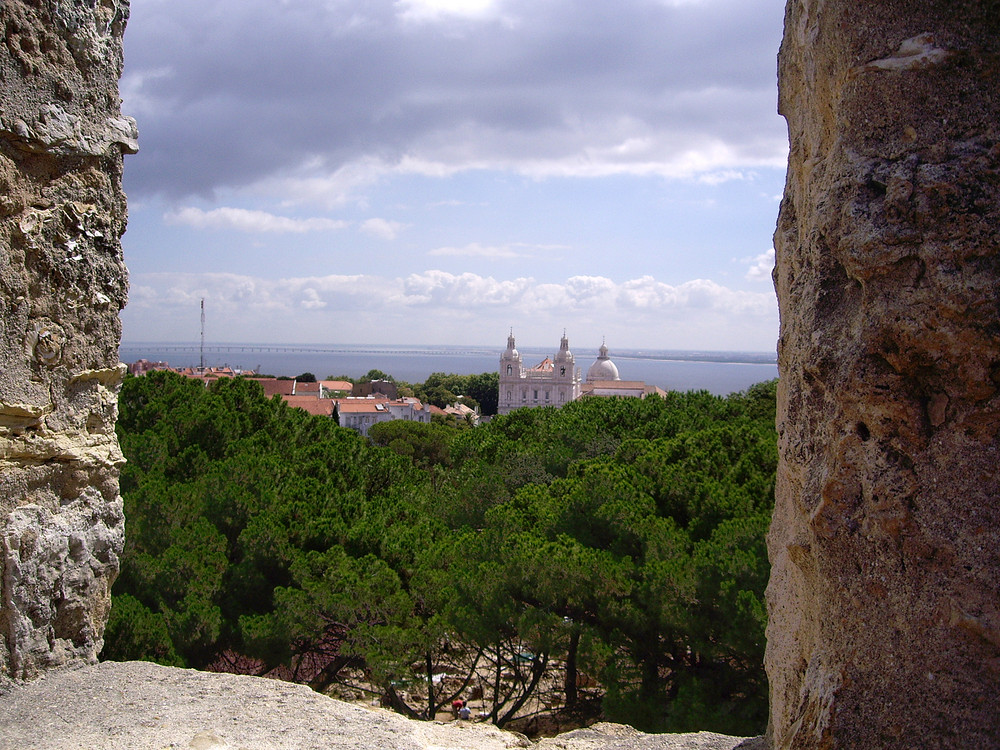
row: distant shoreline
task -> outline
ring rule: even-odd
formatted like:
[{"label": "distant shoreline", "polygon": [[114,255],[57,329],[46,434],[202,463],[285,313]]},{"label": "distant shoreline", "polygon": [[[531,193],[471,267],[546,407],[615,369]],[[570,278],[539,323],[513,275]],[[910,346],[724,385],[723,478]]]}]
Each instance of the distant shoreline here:
[{"label": "distant shoreline", "polygon": [[[143,358],[152,362],[166,362],[172,367],[224,366],[270,375],[294,377],[302,373],[311,373],[320,378],[344,376],[356,379],[375,368],[401,381],[419,384],[436,372],[466,375],[497,371],[502,347],[451,346],[227,343],[206,343],[203,351],[197,342],[124,342],[119,349],[119,357],[128,364]],[[622,379],[641,381],[669,390],[707,390],[719,396],[741,391],[756,383],[778,377],[775,355],[766,353],[611,349],[610,356],[618,365]],[[527,365],[533,365],[554,354],[552,347],[518,347]],[[598,354],[597,349],[574,347],[576,363],[584,374]]]},{"label": "distant shoreline", "polygon": [[[291,344],[256,343],[206,343],[203,350],[207,354],[239,354],[268,353],[350,355],[364,354],[442,356],[461,356],[472,355],[487,356],[498,355],[503,351],[501,346],[457,346],[445,345],[409,346],[405,345]],[[691,362],[774,365],[777,361],[776,353],[770,352],[709,351],[699,350],[652,350],[612,349],[612,359],[675,362]],[[188,353],[201,351],[198,342],[174,342],[122,341],[119,350],[153,350],[166,353]],[[518,347],[522,353],[544,357],[551,354],[551,347]],[[578,360],[589,356],[589,350],[585,348],[576,352]]]}]

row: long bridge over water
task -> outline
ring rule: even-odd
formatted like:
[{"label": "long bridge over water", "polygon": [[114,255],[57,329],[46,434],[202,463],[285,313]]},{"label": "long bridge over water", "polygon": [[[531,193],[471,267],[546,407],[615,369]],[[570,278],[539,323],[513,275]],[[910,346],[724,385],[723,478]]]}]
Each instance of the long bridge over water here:
[{"label": "long bridge over water", "polygon": [[[205,344],[202,350],[199,344],[164,344],[140,342],[134,344],[125,342],[121,348],[126,350],[152,352],[158,354],[203,352],[207,354],[236,353],[272,353],[346,355],[492,356],[500,354],[496,347],[458,347],[454,348],[436,347],[394,348],[381,346],[362,348],[335,346],[268,344]],[[774,353],[752,352],[641,351],[624,350],[616,354],[616,359],[704,362],[717,363],[773,364],[777,361]],[[521,351],[532,354],[548,352],[542,347],[525,347]]]},{"label": "long bridge over water", "polygon": [[[206,344],[202,350],[206,353],[251,353],[255,352],[278,353],[343,354],[410,355],[416,354],[425,355],[491,355],[496,353],[496,349],[447,349],[441,348],[395,349],[380,347],[368,349],[362,348],[341,348],[291,345],[249,344]],[[169,344],[132,344],[124,343],[121,348],[130,349],[145,349],[163,353],[180,352],[197,352],[202,349],[199,345]]]}]

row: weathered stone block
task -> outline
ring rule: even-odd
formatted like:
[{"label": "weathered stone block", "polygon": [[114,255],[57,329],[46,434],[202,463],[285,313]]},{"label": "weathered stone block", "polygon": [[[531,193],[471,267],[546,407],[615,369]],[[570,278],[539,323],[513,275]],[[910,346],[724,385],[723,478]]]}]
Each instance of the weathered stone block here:
[{"label": "weathered stone block", "polygon": [[122,35],[129,11],[128,0],[90,0],[86,2],[7,0],[0,5],[3,40],[0,55],[0,329],[0,677],[26,678],[49,666],[97,659],[123,540],[124,522],[118,490],[118,467],[122,460],[115,435],[116,395],[123,373],[117,351],[120,335],[119,312],[126,302],[127,280],[120,242],[126,223],[126,203],[121,187],[122,156],[137,149],[135,123],[121,115],[118,85],[122,63]]},{"label": "weathered stone block", "polygon": [[997,583],[1000,566],[1000,130],[1000,10],[995,2],[940,0],[789,0],[779,61],[779,109],[787,119],[790,137],[789,171],[775,238],[777,257],[775,279],[781,313],[779,411],[780,458],[776,510],[768,541],[772,566],[766,663],[771,687],[771,734],[775,748],[1000,747],[1000,599]]}]

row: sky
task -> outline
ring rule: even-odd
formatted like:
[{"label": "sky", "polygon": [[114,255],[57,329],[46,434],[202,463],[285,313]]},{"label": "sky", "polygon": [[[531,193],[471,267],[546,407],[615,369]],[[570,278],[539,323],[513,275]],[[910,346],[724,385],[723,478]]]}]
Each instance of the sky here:
[{"label": "sky", "polygon": [[130,301],[122,314],[124,342],[193,342],[200,336],[200,301],[205,300],[205,339],[210,342],[504,346],[512,329],[520,346],[557,346],[564,329],[575,348],[666,349],[774,351],[779,317],[771,280],[773,232],[785,175],[788,131],[776,111],[776,52],[781,38],[783,0],[132,0],[121,89],[123,112],[138,120],[140,151],[126,156],[124,185],[129,201],[129,227],[122,240],[130,277]]}]

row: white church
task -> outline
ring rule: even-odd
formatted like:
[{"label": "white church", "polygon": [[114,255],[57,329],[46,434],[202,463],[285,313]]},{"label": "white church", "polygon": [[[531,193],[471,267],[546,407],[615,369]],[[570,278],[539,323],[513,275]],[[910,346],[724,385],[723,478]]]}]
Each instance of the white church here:
[{"label": "white church", "polygon": [[534,367],[525,367],[522,356],[516,349],[514,336],[511,330],[506,349],[500,357],[498,414],[502,415],[521,407],[559,406],[584,396],[604,396],[644,397],[653,393],[666,394],[661,388],[638,381],[622,381],[617,366],[608,356],[608,348],[603,342],[598,356],[588,371],[584,382],[564,330],[558,353],[552,358],[547,357]]}]

